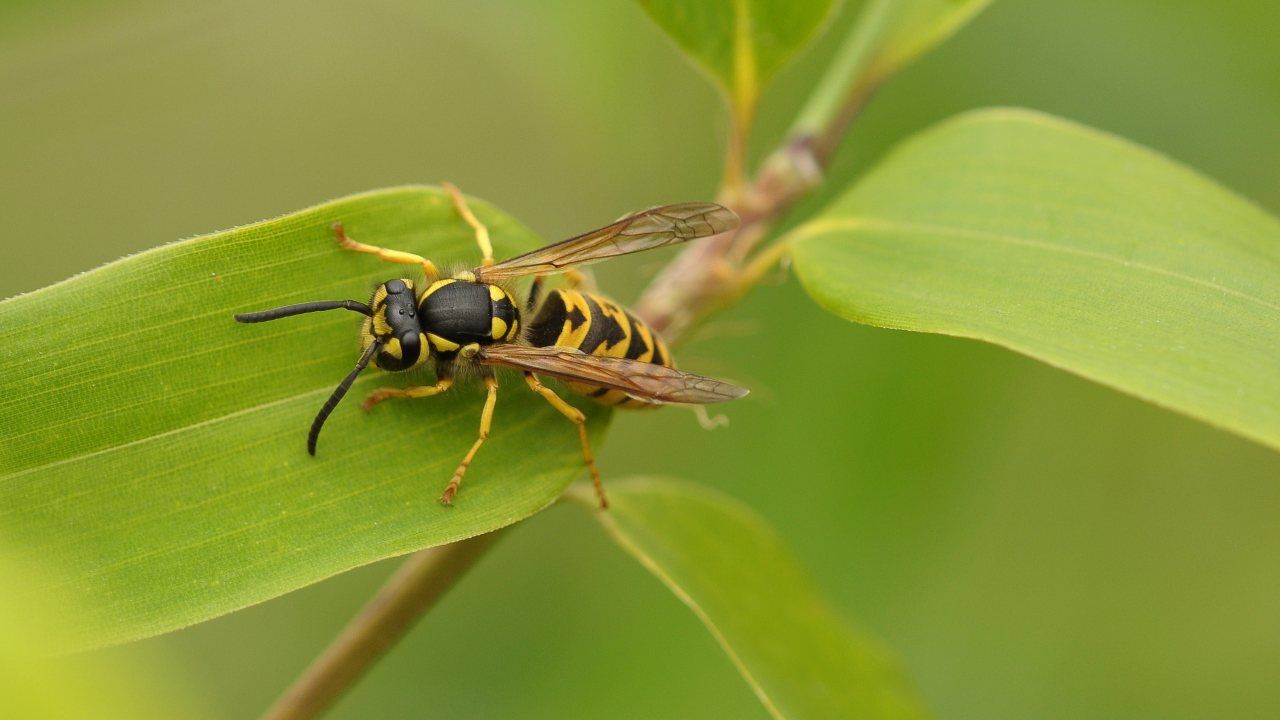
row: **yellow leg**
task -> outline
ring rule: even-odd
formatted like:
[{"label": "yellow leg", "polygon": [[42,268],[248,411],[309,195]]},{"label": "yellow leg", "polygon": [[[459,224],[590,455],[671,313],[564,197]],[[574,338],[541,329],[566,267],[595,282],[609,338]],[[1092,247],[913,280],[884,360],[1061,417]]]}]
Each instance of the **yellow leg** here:
[{"label": "yellow leg", "polygon": [[543,385],[532,373],[525,373],[525,379],[530,388],[544,398],[558,411],[577,425],[584,458],[595,488],[602,509],[608,509],[608,502],[590,444],[583,413],[562,399],[552,390]]},{"label": "yellow leg", "polygon": [[570,289],[576,289],[582,286],[589,291],[596,290],[594,282],[588,275],[574,268],[565,269],[563,274]]},{"label": "yellow leg", "polygon": [[700,426],[705,430],[712,430],[729,424],[729,420],[724,414],[718,414],[712,417],[704,405],[691,405]]},{"label": "yellow leg", "polygon": [[458,466],[448,485],[439,500],[442,504],[451,505],[468,467],[483,443],[489,437],[492,418],[496,401],[498,385],[495,377],[490,376],[483,378],[488,392],[482,414],[478,438]]},{"label": "yellow leg", "polygon": [[422,398],[431,397],[446,391],[452,386],[453,378],[445,377],[440,379],[434,386],[415,386],[404,388],[382,388],[374,391],[361,403],[361,409],[367,412],[377,404],[387,399],[394,398]]},{"label": "yellow leg", "polygon": [[439,271],[431,261],[416,254],[368,245],[351,240],[346,234],[341,223],[334,223],[333,228],[337,241],[342,248],[353,251],[377,255],[382,260],[395,263],[410,264],[420,264],[428,278],[439,276]]},{"label": "yellow leg", "polygon": [[487,227],[478,220],[468,206],[464,197],[457,187],[451,183],[446,182],[441,185],[450,196],[457,211],[473,229],[477,243],[482,253],[481,265],[486,267],[494,264],[493,251]]}]

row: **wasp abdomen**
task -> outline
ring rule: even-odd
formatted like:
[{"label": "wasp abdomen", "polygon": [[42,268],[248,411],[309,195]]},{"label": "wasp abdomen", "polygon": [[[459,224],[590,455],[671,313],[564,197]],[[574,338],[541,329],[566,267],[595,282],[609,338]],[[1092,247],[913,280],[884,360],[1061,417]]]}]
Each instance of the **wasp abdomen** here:
[{"label": "wasp abdomen", "polygon": [[[555,289],[548,292],[529,325],[528,341],[535,346],[573,347],[591,355],[630,359],[674,368],[667,347],[648,326],[611,300],[595,294],[575,290]],[[569,388],[601,404],[635,408],[657,407],[657,403],[648,402],[630,397],[626,393],[583,383],[568,382]]]}]

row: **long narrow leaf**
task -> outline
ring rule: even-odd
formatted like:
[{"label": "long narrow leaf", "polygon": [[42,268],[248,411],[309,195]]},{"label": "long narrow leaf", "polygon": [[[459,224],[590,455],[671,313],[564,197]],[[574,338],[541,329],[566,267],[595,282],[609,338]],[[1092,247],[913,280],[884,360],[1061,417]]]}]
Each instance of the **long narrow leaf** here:
[{"label": "long narrow leaf", "polygon": [[868,720],[924,717],[924,712],[896,661],[875,642],[850,627],[830,606],[784,543],[754,512],[724,495],[686,483],[642,478],[610,483],[611,510],[596,512],[592,493],[577,487],[569,494],[590,510],[617,544],[663,582],[704,623],[773,717],[790,719],[853,718]]},{"label": "long narrow leaf", "polygon": [[996,343],[1280,449],[1280,221],[1215,183],[1159,155],[1116,137],[1034,112],[993,109],[966,115],[927,131],[903,145],[819,217],[792,234],[796,270],[807,290],[825,307],[848,319],[880,326],[971,337]]},{"label": "long narrow leaf", "polygon": [[[157,248],[0,305],[0,538],[25,560],[47,559],[66,570],[65,586],[37,587],[37,594],[56,595],[66,590],[95,600],[87,612],[66,618],[65,646],[85,647],[151,635],[207,619],[376,560],[494,530],[528,516],[552,501],[581,469],[582,461],[573,427],[514,376],[504,381],[496,407],[493,436],[477,456],[453,508],[436,502],[455,467],[476,437],[483,394],[467,385],[433,399],[387,401],[366,416],[358,409],[361,397],[377,386],[430,383],[430,371],[406,377],[373,371],[363,374],[324,428],[316,458],[306,454],[305,440],[312,416],[357,359],[360,315],[340,310],[251,325],[236,324],[232,314],[310,300],[366,299],[377,281],[421,273],[415,266],[390,264],[337,248],[330,226],[340,219],[353,239],[429,255],[444,267],[479,261],[471,233],[443,193],[431,188],[399,188],[345,198],[282,218]],[[528,249],[538,242],[529,232],[484,203],[474,204],[501,255]]]}]

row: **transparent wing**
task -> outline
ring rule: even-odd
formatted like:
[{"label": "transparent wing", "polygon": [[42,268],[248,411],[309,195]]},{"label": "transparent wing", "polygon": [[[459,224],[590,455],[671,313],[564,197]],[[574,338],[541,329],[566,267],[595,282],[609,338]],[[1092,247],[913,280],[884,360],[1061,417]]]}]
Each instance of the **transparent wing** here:
[{"label": "transparent wing", "polygon": [[659,403],[709,404],[728,401],[745,396],[749,391],[729,383],[663,366],[627,359],[589,355],[575,348],[561,347],[534,347],[511,344],[496,344],[481,349],[477,357],[482,364],[502,365],[543,374],[563,380],[620,390],[637,399]]},{"label": "transparent wing", "polygon": [[691,202],[663,206],[631,214],[605,227],[530,252],[487,267],[474,268],[474,272],[481,281],[498,281],[530,274],[551,273],[609,258],[714,235],[736,228],[739,223],[737,215],[731,210],[715,203]]}]

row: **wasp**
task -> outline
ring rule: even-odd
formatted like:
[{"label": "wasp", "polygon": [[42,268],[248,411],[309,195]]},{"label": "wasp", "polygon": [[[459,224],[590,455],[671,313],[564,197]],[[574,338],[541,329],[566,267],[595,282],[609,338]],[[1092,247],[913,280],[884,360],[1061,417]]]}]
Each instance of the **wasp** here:
[{"label": "wasp", "polygon": [[[234,316],[241,323],[255,323],[341,308],[366,316],[360,328],[361,356],[316,414],[307,438],[307,451],[314,456],[321,428],[361,372],[371,364],[390,372],[410,371],[429,364],[434,368],[435,384],[374,390],[361,405],[365,412],[388,398],[427,398],[450,390],[459,375],[479,375],[487,389],[477,438],[458,466],[439,501],[451,505],[467,470],[489,434],[498,391],[495,366],[520,370],[528,387],[578,427],[582,453],[602,508],[609,506],[587,434],[584,414],[543,383],[539,376],[553,377],[599,404],[632,409],[654,408],[670,403],[697,405],[729,401],[748,394],[745,388],[676,369],[669,350],[658,334],[614,301],[579,287],[585,279],[575,268],[601,260],[719,234],[738,227],[738,217],[730,210],[715,203],[695,202],[667,205],[627,215],[610,225],[495,263],[487,228],[474,216],[457,187],[444,185],[460,217],[471,227],[482,256],[480,266],[446,276],[432,261],[416,254],[359,243],[347,236],[340,222],[332,226],[337,241],[343,249],[375,255],[384,261],[420,266],[426,279],[394,278],[377,285],[368,304],[350,300],[308,302]],[[511,282],[528,275],[535,276],[524,302],[518,300]],[[564,272],[569,287],[544,290],[545,277]]]}]

